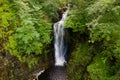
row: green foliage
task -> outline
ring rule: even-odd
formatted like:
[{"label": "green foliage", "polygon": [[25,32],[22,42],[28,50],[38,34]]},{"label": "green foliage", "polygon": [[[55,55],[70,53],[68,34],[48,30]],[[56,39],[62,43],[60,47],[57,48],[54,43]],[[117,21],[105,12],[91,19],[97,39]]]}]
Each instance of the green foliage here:
[{"label": "green foliage", "polygon": [[107,66],[105,62],[106,62],[106,58],[100,57],[100,54],[99,57],[96,58],[94,64],[91,64],[88,68],[89,73],[90,71],[90,75],[92,80],[97,80],[95,79],[100,80],[114,80],[112,79],[111,78],[110,76],[109,73],[110,75],[109,70],[110,70],[109,66]]},{"label": "green foliage", "polygon": [[[85,66],[90,59],[91,58],[91,54],[89,52],[89,48],[88,43],[86,43],[77,45],[79,47],[75,48],[77,49],[73,56],[75,59],[74,61],[76,65],[82,64],[81,65]],[[84,57],[84,58],[81,57],[85,56]],[[78,55],[78,53],[79,53],[79,54]],[[80,55],[82,56],[79,56]]]},{"label": "green foliage", "polygon": [[[50,39],[51,41],[50,36],[51,28],[51,24],[47,22],[46,24],[42,19],[44,16],[43,14],[42,16],[42,11],[40,9],[43,7],[36,2],[37,4],[30,2],[31,4],[28,5],[27,2],[23,2],[23,4],[20,4],[21,8],[20,6],[20,10],[19,14],[20,13],[19,15],[21,22],[20,26],[18,27],[16,31],[18,33],[15,35],[17,39],[22,40],[21,42],[24,44],[24,42],[27,46],[29,43],[29,47],[32,41],[34,44],[32,45],[35,45],[40,48],[44,42],[44,44],[46,44],[50,43]],[[22,10],[22,9],[26,9],[27,10]],[[32,50],[35,51],[37,50]],[[31,50],[30,52],[32,52]],[[29,7],[30,6],[32,7]],[[25,15],[22,15],[23,14]]]},{"label": "green foliage", "polygon": [[[80,43],[76,44],[76,46],[75,50],[72,54],[71,60],[70,60],[67,69],[68,67],[67,71],[68,71],[67,75],[68,74],[67,80],[77,80],[86,79],[84,78],[88,79],[89,76],[84,76],[87,75],[86,70],[84,69],[86,66],[86,64],[87,66],[92,56],[90,51],[91,49],[89,47],[88,42],[87,42],[83,44],[79,42]],[[73,75],[74,74],[74,76],[70,76]]]},{"label": "green foliage", "polygon": [[[19,23],[20,22],[16,29],[15,34],[13,34],[14,40],[16,40],[16,44],[14,49],[13,46],[9,46],[7,47],[13,48],[12,52],[10,53],[18,57],[18,59],[22,61],[27,62],[30,66],[37,63],[38,59],[36,56],[36,58],[33,57],[36,55],[42,54],[42,51],[45,47],[46,46],[51,42],[50,33],[51,35],[51,25],[48,21],[46,24],[44,20],[43,22],[43,17],[46,16],[42,14],[42,7],[38,1],[33,1],[33,2],[25,0],[23,1],[16,1],[16,6],[20,6],[18,8],[18,14],[16,15],[16,19],[18,15],[19,19]],[[12,41],[8,42],[11,44],[13,43],[11,43]],[[29,61],[30,59],[34,59],[33,60]],[[17,49],[17,53],[16,51]],[[35,58],[36,60],[34,60]]]},{"label": "green foliage", "polygon": [[[47,47],[51,42],[51,31],[52,27],[50,22],[51,21],[47,20],[47,15],[44,14],[45,9],[43,9],[43,2],[39,2],[38,0],[34,0],[28,1],[30,0],[25,0],[21,1],[21,0],[16,1],[12,0],[8,0],[10,1],[5,1],[1,3],[0,12],[1,10],[0,14],[3,16],[0,16],[0,30],[1,34],[0,35],[0,42],[2,47],[1,51],[5,51],[6,50],[10,52],[10,54],[16,56],[19,60],[23,62],[27,62],[31,68],[32,65],[33,67],[35,63],[36,65],[38,61],[38,54],[39,55],[43,53],[43,49]],[[31,61],[28,60],[32,59],[31,60]],[[46,5],[45,7],[47,7]],[[35,57],[36,55],[37,57]]]},{"label": "green foliage", "polygon": [[[73,50],[71,62],[70,60],[69,65],[73,65],[68,67],[70,67],[70,69],[68,69],[68,75],[74,75],[74,78],[67,80],[119,80],[120,78],[118,77],[119,73],[120,57],[120,44],[119,46],[120,40],[120,15],[120,5],[118,5],[120,2],[119,0],[91,0],[90,2],[79,0],[81,3],[75,2],[74,3],[76,4],[73,9],[73,10],[70,11],[68,19],[66,22],[66,27],[71,28],[72,28],[75,33],[78,33],[76,36],[80,42],[74,42],[78,45],[82,45],[76,48],[76,44],[75,47],[75,49]],[[88,38],[84,41],[85,43],[82,43],[82,42],[79,37],[80,37],[79,33],[85,36],[81,36],[83,39],[86,37]],[[88,47],[83,47],[87,44],[84,44],[87,43]],[[84,52],[81,50],[84,50],[88,52],[89,53]],[[78,64],[80,68],[80,70],[78,70]],[[87,54],[89,54],[89,57],[87,57]],[[77,74],[79,75],[75,75],[75,71]],[[83,67],[81,68],[80,66],[82,65]],[[84,4],[82,6],[81,2],[82,3]],[[74,33],[72,34],[73,36],[74,34]]]},{"label": "green foliage", "polygon": [[119,31],[119,26],[115,24],[109,23],[99,23],[101,24],[98,23],[97,25],[92,27],[93,28],[89,28],[90,32],[91,30],[90,39],[91,39],[90,42],[94,43],[96,41],[102,41],[103,40],[108,41],[113,40],[119,37],[116,36],[120,36],[119,35],[118,31],[119,33],[118,29]]},{"label": "green foliage", "polygon": [[111,5],[116,1],[114,0],[100,0],[96,1],[87,8],[88,12],[89,15],[93,14],[98,15],[100,15],[100,13],[104,13],[105,11],[106,10],[111,7]]},{"label": "green foliage", "polygon": [[[43,4],[43,8],[42,8],[44,12],[45,15],[49,17],[47,18],[52,18],[50,19],[54,18],[57,18],[58,16],[57,12],[58,8],[58,3],[57,5],[55,0],[48,0],[44,3]],[[49,13],[49,14],[48,15],[48,13]]]},{"label": "green foliage", "polygon": [[[72,10],[70,14],[72,15],[68,18],[68,20],[66,21],[66,26],[67,28],[73,28],[74,32],[80,31],[81,33],[84,33],[86,28],[85,26],[85,22],[86,20],[84,19],[85,17],[84,13],[81,12],[81,13],[79,13],[80,15],[79,15],[79,18],[78,15],[74,14],[71,13],[74,12],[74,10],[73,11]],[[77,11],[76,11],[77,12]],[[78,13],[77,13],[78,14]],[[81,22],[80,22],[81,21]]]},{"label": "green foliage", "polygon": [[[65,27],[69,28],[73,28],[74,33],[75,32],[79,32],[78,31],[82,33],[84,33],[86,29],[85,25],[86,21],[86,16],[85,9],[85,5],[86,5],[85,1],[80,0],[76,0],[76,2],[73,1],[73,2],[75,5],[76,6],[72,8],[69,13],[70,17],[69,15],[68,18],[66,22],[66,26]],[[78,3],[79,3],[79,4],[78,5]],[[81,9],[81,7],[82,7],[82,8]]]},{"label": "green foliage", "polygon": [[0,47],[0,52],[3,52],[4,51],[4,47],[3,49],[4,45],[8,44],[7,43],[7,40],[9,36],[12,36],[10,35],[14,32],[13,29],[13,24],[15,23],[14,20],[14,14],[13,14],[11,9],[10,8],[10,7],[12,4],[9,5],[9,1],[3,0],[5,1],[1,1],[0,4],[0,16],[1,14],[0,19],[0,45],[1,49]]}]

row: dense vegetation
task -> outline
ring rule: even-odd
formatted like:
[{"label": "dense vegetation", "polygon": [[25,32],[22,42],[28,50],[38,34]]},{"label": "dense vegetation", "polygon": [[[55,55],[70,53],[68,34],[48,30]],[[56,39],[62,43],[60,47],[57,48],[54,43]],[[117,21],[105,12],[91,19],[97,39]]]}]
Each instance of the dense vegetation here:
[{"label": "dense vegetation", "polygon": [[[9,64],[9,59],[4,60],[4,56],[9,53],[16,58],[21,62],[27,63],[27,65],[31,68],[35,67],[36,64],[39,64],[39,60],[43,60],[47,57],[46,56],[42,57],[41,56],[45,55],[49,55],[49,54],[51,50],[51,45],[53,38],[52,33],[52,29],[53,19],[57,19],[58,15],[57,11],[59,8],[63,8],[68,2],[70,2],[74,5],[72,9],[70,10],[68,18],[66,22],[66,28],[68,28],[72,29],[72,32],[70,33],[72,50],[71,56],[69,62],[67,66],[67,75],[68,80],[119,80],[120,78],[120,67],[119,69],[120,63],[120,1],[118,0],[0,0],[0,62],[3,62],[5,67],[6,71],[9,69],[8,62]],[[2,80],[15,80],[14,75],[7,77],[4,79],[3,76],[6,76],[7,72],[4,72],[0,74],[0,79]],[[10,64],[13,66],[16,64]],[[1,66],[0,70],[2,70]]]}]

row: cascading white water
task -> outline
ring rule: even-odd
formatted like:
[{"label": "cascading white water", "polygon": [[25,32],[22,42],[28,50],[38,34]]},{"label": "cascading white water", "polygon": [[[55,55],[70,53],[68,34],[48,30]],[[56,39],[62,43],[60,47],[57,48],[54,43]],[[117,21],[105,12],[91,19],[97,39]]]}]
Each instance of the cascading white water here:
[{"label": "cascading white water", "polygon": [[69,10],[69,6],[66,11],[62,14],[62,19],[59,21],[55,23],[54,24],[53,28],[54,26],[54,33],[55,41],[54,45],[55,51],[55,65],[60,66],[64,66],[64,65],[66,62],[65,58],[66,48],[64,42],[64,23],[67,17],[68,12]]}]

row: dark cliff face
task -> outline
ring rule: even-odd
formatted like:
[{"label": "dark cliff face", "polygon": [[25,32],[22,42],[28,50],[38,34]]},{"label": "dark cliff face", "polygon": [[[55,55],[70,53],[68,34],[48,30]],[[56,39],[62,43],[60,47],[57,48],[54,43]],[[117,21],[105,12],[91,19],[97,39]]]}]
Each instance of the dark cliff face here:
[{"label": "dark cliff face", "polygon": [[54,66],[52,67],[51,67],[44,71],[44,73],[42,73],[42,74],[38,76],[38,80],[66,80],[66,67],[64,66]]}]

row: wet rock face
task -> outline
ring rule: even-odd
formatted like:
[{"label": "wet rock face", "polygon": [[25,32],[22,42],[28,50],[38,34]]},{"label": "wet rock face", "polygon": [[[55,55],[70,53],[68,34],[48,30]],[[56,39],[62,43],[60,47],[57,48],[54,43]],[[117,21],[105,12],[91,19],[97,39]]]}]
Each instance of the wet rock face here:
[{"label": "wet rock face", "polygon": [[66,70],[65,66],[52,66],[54,67],[48,68],[48,69],[43,72],[45,73],[42,73],[42,74],[38,76],[38,80],[66,80]]}]

